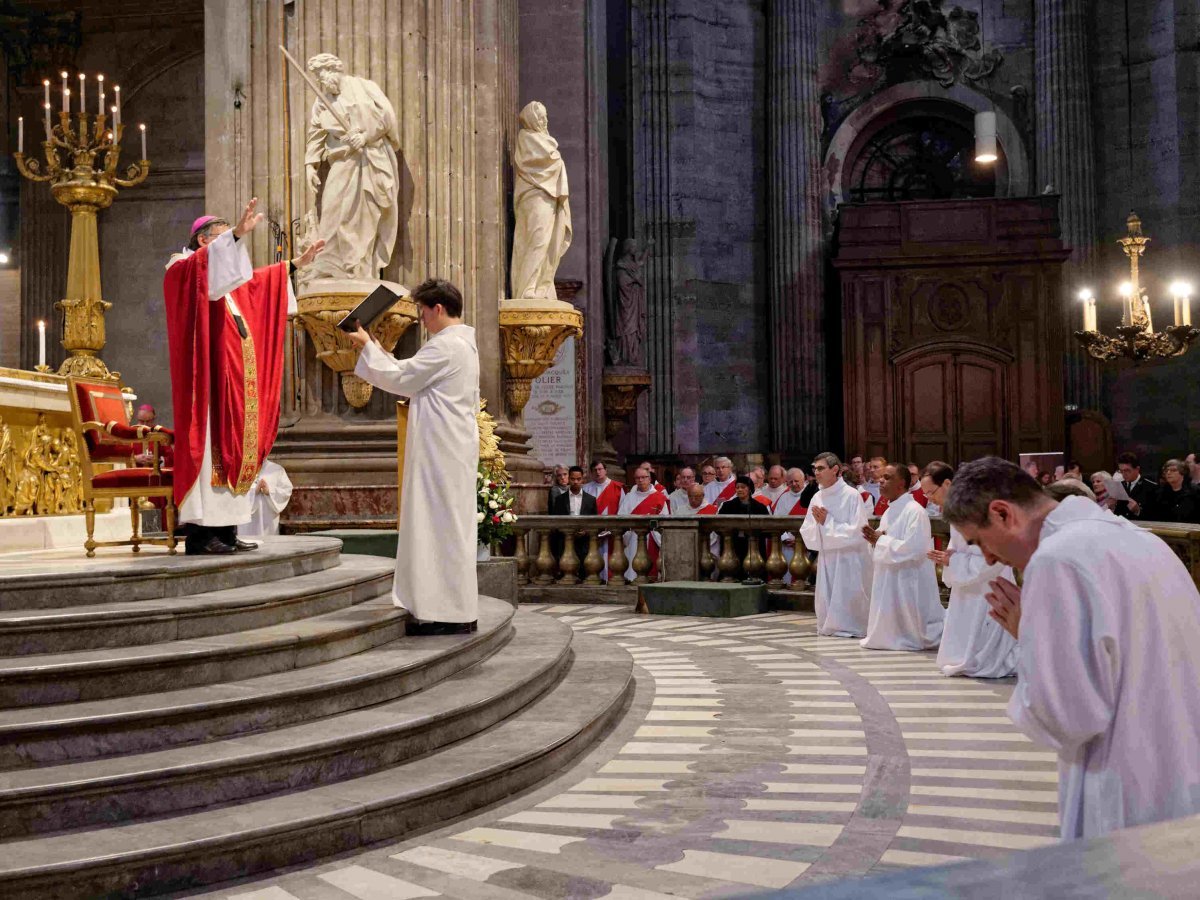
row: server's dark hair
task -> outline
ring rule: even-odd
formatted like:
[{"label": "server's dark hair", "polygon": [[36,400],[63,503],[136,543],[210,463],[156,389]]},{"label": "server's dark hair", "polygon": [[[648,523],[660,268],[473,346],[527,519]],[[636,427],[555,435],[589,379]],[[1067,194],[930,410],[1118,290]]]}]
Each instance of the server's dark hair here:
[{"label": "server's dark hair", "polygon": [[430,308],[441,304],[449,317],[456,318],[461,318],[463,310],[463,298],[458,288],[450,282],[442,279],[428,279],[416,287],[410,294],[412,300]]},{"label": "server's dark hair", "polygon": [[984,526],[988,520],[990,503],[995,500],[1004,500],[1020,506],[1032,506],[1046,496],[1038,481],[1022,468],[1009,461],[996,457],[984,457],[961,466],[956,472],[947,502],[943,505],[942,516],[951,524],[959,525]]}]

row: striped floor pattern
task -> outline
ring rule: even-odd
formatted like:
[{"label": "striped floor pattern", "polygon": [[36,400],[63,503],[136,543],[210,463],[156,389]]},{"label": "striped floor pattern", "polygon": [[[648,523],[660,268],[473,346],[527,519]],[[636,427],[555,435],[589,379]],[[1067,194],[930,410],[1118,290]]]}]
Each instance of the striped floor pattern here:
[{"label": "striped floor pattern", "polygon": [[367,900],[442,896],[468,898],[692,898],[726,896],[973,858],[992,858],[1056,841],[1056,758],[1015,731],[1004,712],[1012,683],[941,677],[930,654],[865,651],[854,641],[817,636],[811,614],[772,613],[733,620],[638,616],[619,606],[554,605],[530,607],[590,634],[616,641],[633,655],[639,667],[636,697],[623,723],[592,752],[542,788],[436,832],[305,869],[211,891],[206,895],[251,900]]}]

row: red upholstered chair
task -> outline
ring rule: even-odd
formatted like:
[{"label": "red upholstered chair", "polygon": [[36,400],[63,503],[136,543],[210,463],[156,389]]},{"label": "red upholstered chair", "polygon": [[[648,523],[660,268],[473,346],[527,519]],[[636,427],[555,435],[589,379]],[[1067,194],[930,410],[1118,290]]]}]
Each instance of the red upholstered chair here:
[{"label": "red upholstered chair", "polygon": [[[126,425],[128,414],[119,384],[113,381],[70,378],[69,385],[74,427],[80,447],[83,478],[83,498],[87,529],[86,551],[89,558],[94,557],[96,546],[132,546],[134,553],[139,552],[141,544],[165,545],[172,555],[176,550],[172,471],[160,468],[161,449],[173,443],[173,432],[160,426]],[[94,537],[95,503],[98,498],[130,500],[132,536],[130,541],[95,542]],[[140,514],[138,501],[143,498],[161,498],[164,502],[165,540],[140,537]],[[143,468],[133,467],[133,457],[147,449],[152,453],[152,466]],[[97,464],[124,463],[128,468],[98,471]]]}]

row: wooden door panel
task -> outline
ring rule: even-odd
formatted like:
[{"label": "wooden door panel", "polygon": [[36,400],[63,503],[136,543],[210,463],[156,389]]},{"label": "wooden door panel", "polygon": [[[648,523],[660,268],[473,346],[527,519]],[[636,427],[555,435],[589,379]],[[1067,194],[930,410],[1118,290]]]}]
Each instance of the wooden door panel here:
[{"label": "wooden door panel", "polygon": [[904,461],[912,461],[921,466],[936,459],[948,459],[953,446],[955,380],[953,356],[943,353],[913,360],[898,367],[901,396],[899,406],[903,411],[898,444]]},{"label": "wooden door panel", "polygon": [[955,368],[958,400],[956,412],[957,432],[957,456],[960,461],[973,459],[987,455],[1006,456],[1007,419],[1005,397],[1005,366],[997,361],[976,355],[958,354],[955,359]]}]

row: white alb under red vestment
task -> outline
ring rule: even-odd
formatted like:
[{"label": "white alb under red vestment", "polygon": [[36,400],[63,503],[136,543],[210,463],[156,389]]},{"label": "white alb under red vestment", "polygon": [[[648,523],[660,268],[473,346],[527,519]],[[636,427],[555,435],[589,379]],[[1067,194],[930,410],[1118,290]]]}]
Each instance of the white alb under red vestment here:
[{"label": "white alb under red vestment", "polygon": [[736,477],[732,475],[724,482],[716,480],[704,485],[706,503],[716,504],[718,507],[722,503],[733,498],[736,494]]},{"label": "white alb under red vestment", "polygon": [[[214,492],[245,498],[257,483],[259,471],[277,436],[287,314],[294,300],[286,261],[253,271],[244,245],[237,246],[230,230],[197,251],[174,255],[166,270],[164,288],[175,426],[174,495],[182,521],[196,521],[205,526],[237,525],[249,520],[250,504],[235,515],[236,521],[224,521],[225,513],[212,514],[213,501],[199,504],[190,494],[200,481]],[[210,257],[221,261],[210,266]]]},{"label": "white alb under red vestment", "polygon": [[[652,488],[646,492],[640,492],[636,487],[623,497],[619,513],[623,516],[670,516],[670,507],[665,493]],[[624,577],[630,582],[637,576],[632,566],[633,557],[636,553],[637,541],[636,532],[626,531],[623,538],[628,567]],[[650,532],[647,541],[647,551],[652,564],[648,577],[655,578],[658,572],[659,545],[662,537],[656,532]]]},{"label": "white alb under red vestment", "polygon": [[[603,483],[599,483],[594,480],[585,484],[582,489],[596,499],[597,515],[617,515],[624,494],[620,484],[610,479],[606,478]],[[604,567],[599,576],[606,584],[609,579],[609,562],[611,550],[610,532],[600,532],[598,550],[604,562]]]}]

